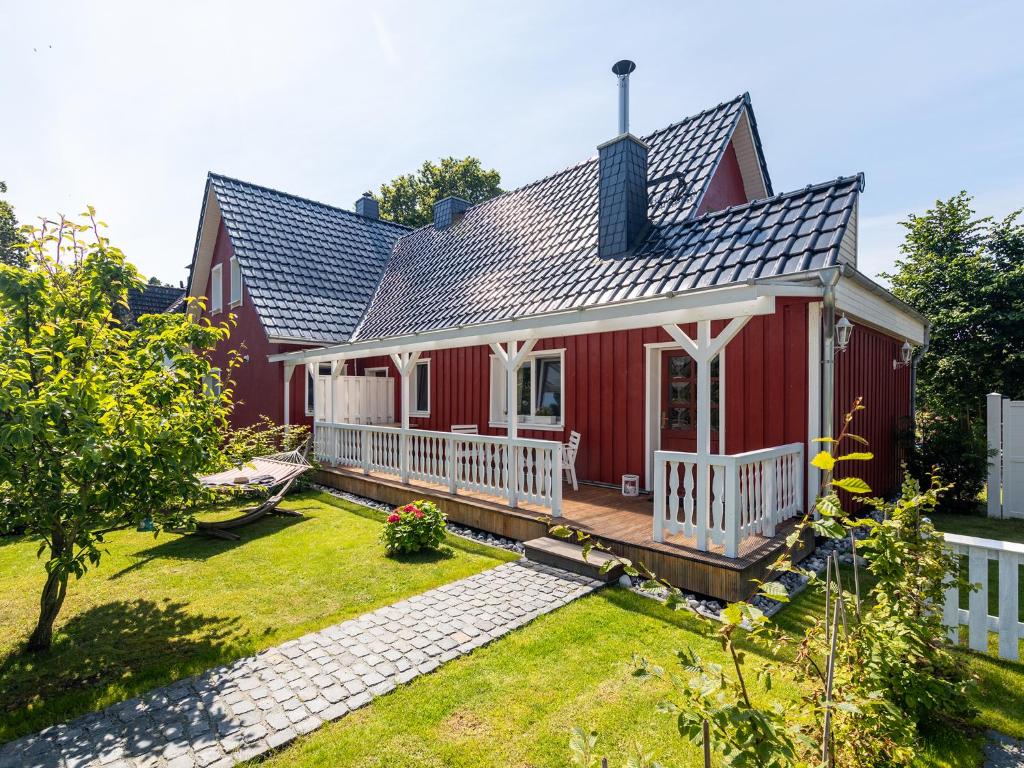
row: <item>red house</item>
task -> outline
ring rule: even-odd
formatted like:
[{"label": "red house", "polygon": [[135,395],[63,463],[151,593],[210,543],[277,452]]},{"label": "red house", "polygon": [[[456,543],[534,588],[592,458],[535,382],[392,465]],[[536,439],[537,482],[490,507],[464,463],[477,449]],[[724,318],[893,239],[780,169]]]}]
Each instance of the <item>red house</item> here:
[{"label": "red house", "polygon": [[[415,495],[433,495],[456,521],[522,539],[544,535],[541,512],[595,533],[621,554],[646,562],[681,587],[733,600],[779,548],[786,530],[817,492],[818,474],[809,464],[815,437],[830,434],[856,396],[868,407],[858,418],[857,431],[870,440],[876,459],[858,472],[881,494],[899,487],[898,433],[912,413],[912,350],[924,349],[927,331],[924,319],[857,270],[857,213],[864,177],[848,176],[779,194],[773,190],[750,101],[746,94],[639,139],[624,129],[584,162],[476,206],[451,197],[436,204],[433,224],[413,231],[211,175],[190,292],[197,297],[209,291],[211,265],[239,264],[243,278],[241,307],[255,307],[264,333],[249,350],[253,375],[246,414],[265,407],[292,420],[315,410],[316,449],[327,483],[396,503]],[[351,379],[378,375],[394,383],[394,424],[353,404]],[[631,474],[649,495],[624,498],[619,489]],[[560,482],[566,465],[574,463],[579,491]],[[578,452],[566,446],[573,432],[580,433]],[[273,400],[291,382],[284,404]],[[256,316],[244,326],[248,344]]]}]

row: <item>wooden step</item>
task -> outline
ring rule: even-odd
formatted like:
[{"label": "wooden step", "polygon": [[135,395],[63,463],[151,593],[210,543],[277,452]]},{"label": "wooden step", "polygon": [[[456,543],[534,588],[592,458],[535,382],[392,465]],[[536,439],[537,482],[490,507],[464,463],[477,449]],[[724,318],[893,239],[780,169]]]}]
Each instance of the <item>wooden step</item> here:
[{"label": "wooden step", "polygon": [[552,537],[542,537],[524,542],[526,558],[532,561],[602,581],[609,582],[617,580],[622,572],[622,566],[617,564],[605,573],[601,573],[601,567],[607,562],[616,559],[611,555],[593,548],[584,560],[582,547],[565,540]]}]

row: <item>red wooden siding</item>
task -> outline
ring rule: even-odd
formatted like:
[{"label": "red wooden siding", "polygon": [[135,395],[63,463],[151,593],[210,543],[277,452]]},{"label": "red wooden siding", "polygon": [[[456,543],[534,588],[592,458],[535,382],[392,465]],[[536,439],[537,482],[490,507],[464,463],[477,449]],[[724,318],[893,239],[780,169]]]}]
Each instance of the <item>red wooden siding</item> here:
[{"label": "red wooden siding", "polygon": [[698,209],[697,216],[708,212],[723,210],[731,206],[748,202],[743,184],[742,176],[733,143],[729,141],[721,161],[710,183]]},{"label": "red wooden siding", "polygon": [[[534,350],[565,349],[563,408],[563,431],[519,429],[522,437],[566,441],[570,429],[584,435],[576,466],[580,479],[618,485],[624,473],[645,474],[645,438],[646,344],[671,341],[660,327],[539,340]],[[780,299],[775,315],[752,319],[726,350],[726,451],[734,453],[807,439],[807,302],[801,299]],[[431,359],[431,408],[429,418],[410,418],[412,427],[446,431],[454,424],[476,424],[482,434],[504,434],[504,429],[489,427],[490,347],[473,347],[423,353]],[[392,376],[398,375],[387,358],[369,358],[357,362],[359,374],[369,367],[389,366]],[[396,386],[396,414],[400,413],[400,392]],[[695,336],[695,325],[683,325],[684,330]],[[716,334],[726,323],[717,321],[712,327]]]},{"label": "red wooden siding", "polygon": [[[268,363],[267,355],[307,348],[299,345],[283,345],[270,343],[244,283],[242,302],[239,307],[230,307],[230,261],[233,251],[227,231],[222,222],[219,230],[210,268],[218,264],[222,265],[222,312],[210,315],[208,308],[203,314],[213,323],[225,323],[232,314],[236,324],[231,331],[231,337],[211,353],[211,364],[226,371],[228,367],[229,351],[234,349],[249,359],[234,370],[232,386],[234,391],[235,406],[230,422],[237,427],[253,424],[264,414],[280,424],[283,413],[283,363]],[[301,366],[296,368],[291,381],[290,410],[291,423],[312,423],[304,413],[305,391],[305,369]],[[203,295],[210,297],[210,273],[205,276]]]},{"label": "red wooden siding", "polygon": [[899,436],[908,427],[911,404],[910,369],[906,365],[894,370],[892,363],[900,358],[900,348],[904,340],[891,337],[857,323],[847,350],[836,353],[835,428],[838,435],[843,419],[857,397],[863,397],[864,410],[856,413],[851,431],[868,439],[870,448],[859,448],[850,441],[840,447],[844,450],[870,450],[875,456],[874,461],[841,463],[837,474],[860,477],[868,483],[875,495],[886,497],[898,491],[901,481],[901,462],[903,458]]}]

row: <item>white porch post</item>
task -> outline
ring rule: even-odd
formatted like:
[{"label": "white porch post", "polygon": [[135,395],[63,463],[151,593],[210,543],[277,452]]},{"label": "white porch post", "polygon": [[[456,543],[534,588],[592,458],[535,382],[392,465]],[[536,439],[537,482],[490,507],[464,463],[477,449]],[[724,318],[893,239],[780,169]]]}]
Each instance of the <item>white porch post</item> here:
[{"label": "white porch post", "polygon": [[400,374],[401,380],[401,421],[400,446],[400,478],[403,483],[408,482],[409,467],[408,434],[410,427],[410,379],[421,354],[417,352],[394,353],[390,356]]},{"label": "white porch post", "polygon": [[284,383],[283,406],[283,425],[287,428],[290,423],[290,383],[296,364],[284,363],[284,374],[283,379]]},{"label": "white porch post", "polygon": [[[752,316],[734,317],[717,337],[711,338],[711,320],[697,321],[697,341],[693,340],[676,324],[664,325],[664,329],[693,359],[697,369],[697,458],[695,468],[696,513],[708,524],[697,526],[697,545],[700,550],[707,551],[707,532],[715,522],[708,519],[712,510],[710,500],[710,480],[711,453],[710,446],[711,420],[710,416],[711,384],[710,370],[712,361],[743,328]],[[727,492],[722,507],[725,518],[726,541],[730,540],[729,530],[736,526],[738,540],[737,500],[735,491]],[[722,478],[722,488],[733,489],[736,485],[729,476]],[[737,553],[727,546],[726,556],[734,557]],[[724,453],[724,446],[719,446],[719,453]],[[725,464],[723,471],[729,471],[729,465]]]},{"label": "white porch post", "polygon": [[509,505],[514,508],[518,503],[519,458],[515,443],[518,433],[517,371],[525,358],[533,349],[536,343],[535,338],[524,342],[521,349],[517,340],[509,340],[504,350],[497,342],[490,345],[493,352],[502,363],[506,374],[506,411],[508,444],[506,465],[507,473],[507,489]]}]

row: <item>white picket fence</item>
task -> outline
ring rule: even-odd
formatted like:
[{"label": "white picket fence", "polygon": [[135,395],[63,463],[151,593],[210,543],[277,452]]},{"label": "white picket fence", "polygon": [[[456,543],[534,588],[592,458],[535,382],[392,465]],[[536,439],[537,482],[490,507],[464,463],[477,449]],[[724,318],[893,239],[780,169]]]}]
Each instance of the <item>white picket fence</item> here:
[{"label": "white picket fence", "polygon": [[315,389],[314,394],[315,418],[320,421],[365,424],[385,424],[395,422],[395,379],[391,377],[317,375],[314,380]]},{"label": "white picket fence", "polygon": [[[969,583],[980,585],[980,590],[969,593],[967,609],[960,608],[961,595],[955,587],[947,589],[942,621],[949,629],[949,638],[956,645],[960,639],[959,626],[968,626],[968,645],[971,649],[984,652],[988,650],[988,632],[997,632],[999,636],[998,653],[1001,658],[1018,660],[1019,639],[1024,638],[1024,622],[1020,622],[1019,591],[1019,569],[1024,563],[1024,544],[945,533],[944,538],[953,551],[967,558]],[[989,561],[998,562],[998,615],[989,615]]]},{"label": "white picket fence", "polygon": [[1024,401],[1011,401],[996,393],[987,395],[987,443],[990,454],[987,493],[988,517],[1009,517],[1024,518]]},{"label": "white picket fence", "polygon": [[317,460],[324,463],[357,468],[368,474],[372,472],[395,476],[403,482],[418,481],[444,486],[452,494],[467,491],[500,497],[514,507],[521,502],[534,503],[559,517],[562,505],[562,444],[552,441],[518,438],[511,441],[506,437],[431,431],[333,422],[317,421],[314,425],[314,449]]},{"label": "white picket fence", "polygon": [[742,543],[752,535],[774,536],[776,527],[783,521],[800,514],[803,504],[804,447],[801,442],[777,447],[731,455],[710,455],[702,458],[697,453],[656,451],[654,466],[654,508],[653,539],[662,542],[666,533],[681,533],[696,540],[698,549],[706,552],[711,544],[722,546],[727,557],[737,557]]}]

